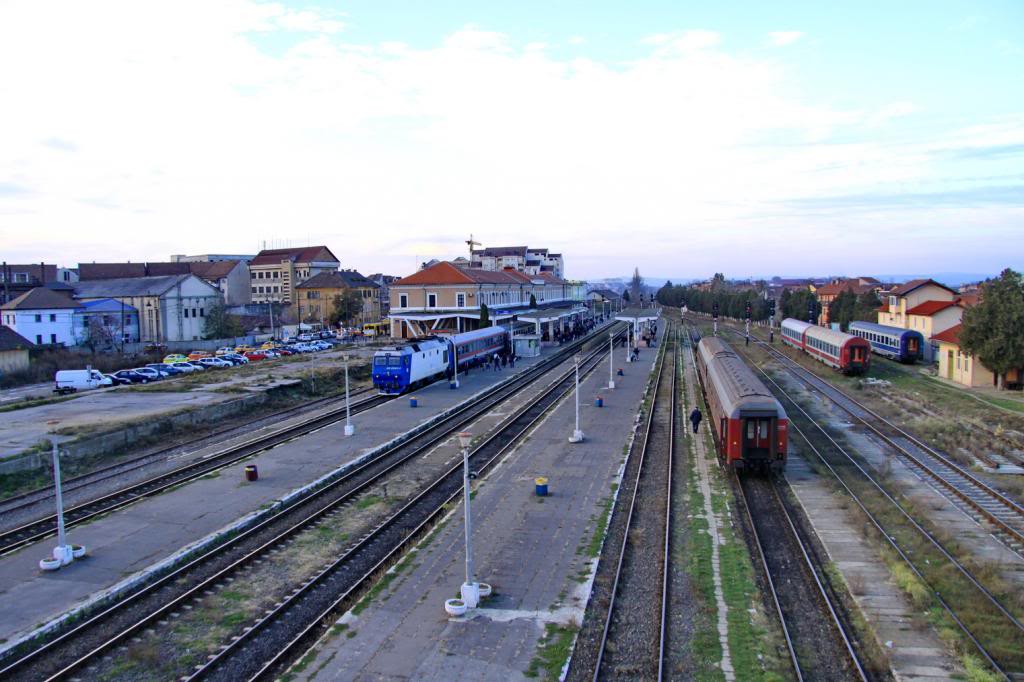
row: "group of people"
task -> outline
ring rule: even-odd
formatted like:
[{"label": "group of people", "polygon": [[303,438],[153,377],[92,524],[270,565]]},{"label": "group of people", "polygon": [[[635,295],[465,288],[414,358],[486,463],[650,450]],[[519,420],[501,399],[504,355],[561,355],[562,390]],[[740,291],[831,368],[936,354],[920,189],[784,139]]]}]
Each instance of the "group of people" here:
[{"label": "group of people", "polygon": [[[475,367],[481,367],[487,371],[491,370],[498,371],[507,366],[514,368],[517,357],[513,350],[496,352],[491,355],[473,359],[460,370],[465,374],[469,374],[471,369]],[[451,366],[445,371],[449,381],[453,378],[454,373]]]}]

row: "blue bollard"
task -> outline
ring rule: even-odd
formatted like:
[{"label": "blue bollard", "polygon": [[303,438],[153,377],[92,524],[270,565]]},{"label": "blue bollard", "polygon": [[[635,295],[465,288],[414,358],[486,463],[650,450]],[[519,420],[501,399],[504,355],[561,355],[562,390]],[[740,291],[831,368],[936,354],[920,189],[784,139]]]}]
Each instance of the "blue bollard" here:
[{"label": "blue bollard", "polygon": [[597,397],[595,401],[595,406],[599,408],[603,407],[603,398],[601,397]]},{"label": "blue bollard", "polygon": [[411,408],[416,408],[418,404],[417,398],[413,397],[409,399],[409,404]]},{"label": "blue bollard", "polygon": [[624,373],[622,368],[618,368],[617,373],[618,376],[624,376]]}]

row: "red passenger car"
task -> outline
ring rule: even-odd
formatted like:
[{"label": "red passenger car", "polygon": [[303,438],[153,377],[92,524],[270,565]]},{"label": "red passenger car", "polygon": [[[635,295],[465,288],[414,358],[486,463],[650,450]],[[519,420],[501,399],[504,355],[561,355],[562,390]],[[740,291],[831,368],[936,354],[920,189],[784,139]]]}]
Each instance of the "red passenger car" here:
[{"label": "red passenger car", "polygon": [[780,470],[785,466],[788,443],[788,418],[782,406],[736,353],[723,340],[716,338],[702,338],[698,345],[697,360],[698,370],[705,394],[720,460],[727,465],[739,469]]},{"label": "red passenger car", "polygon": [[867,340],[850,334],[818,326],[811,326],[804,332],[804,351],[820,361],[846,374],[863,374],[869,369],[871,346]]}]

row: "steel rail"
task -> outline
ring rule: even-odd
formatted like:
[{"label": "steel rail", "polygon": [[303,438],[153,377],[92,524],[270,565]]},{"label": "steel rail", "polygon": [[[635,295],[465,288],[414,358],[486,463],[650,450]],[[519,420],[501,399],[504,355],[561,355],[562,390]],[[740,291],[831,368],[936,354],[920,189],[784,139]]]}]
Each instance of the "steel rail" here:
[{"label": "steel rail", "polygon": [[[506,383],[498,384],[478,400],[465,405],[417,438],[426,437],[426,442],[416,447],[362,484],[309,514],[255,550],[249,552],[209,578],[136,621],[46,679],[59,679],[68,675],[138,631],[210,586],[216,577],[224,577],[265,552],[270,546],[278,544],[328,514],[363,489],[405,462],[449,437],[451,433],[511,396],[518,389],[540,379],[575,350],[593,338],[588,337],[570,345]],[[0,678],[5,678],[49,654],[55,649],[92,628],[98,627],[105,620],[177,580],[184,579],[194,570],[280,521],[283,515],[326,496],[409,445],[407,440],[360,464],[333,481],[318,489],[272,516],[243,531],[226,542],[191,560],[133,594],[101,611],[0,669]],[[493,403],[487,400],[496,397]]]},{"label": "steel rail", "polygon": [[[957,614],[955,610],[925,576],[911,558],[887,531],[814,444],[798,425],[791,420],[790,425],[801,437],[854,501],[891,548],[900,556],[914,574],[929,590],[946,612],[989,664],[1005,678],[1009,679],[1007,673],[994,659],[992,655]],[[790,396],[788,392],[760,367],[751,363],[814,426],[819,430],[838,452],[842,453],[846,458],[900,513],[920,534],[924,537],[1006,618],[1016,627],[1024,633],[1024,627],[956,558],[952,556],[938,540],[918,523],[833,437]]]},{"label": "steel rail", "polygon": [[[142,499],[160,494],[173,487],[190,482],[280,444],[343,420],[346,412],[344,406],[297,424],[228,447],[207,457],[159,474],[65,510],[65,528],[72,528],[103,515],[130,505]],[[0,557],[56,534],[56,514],[20,526],[0,534]],[[390,396],[373,395],[351,405],[353,413],[358,414],[391,400]]]},{"label": "steel rail", "polygon": [[[228,659],[270,626],[280,621],[284,614],[317,589],[363,551],[369,551],[372,544],[407,515],[414,514],[417,507],[446,485],[454,486],[454,491],[428,510],[425,517],[368,570],[316,616],[312,618],[272,657],[246,679],[253,680],[273,678],[276,671],[301,654],[305,644],[342,605],[351,602],[356,595],[373,583],[383,569],[395,561],[406,548],[418,541],[426,529],[447,513],[450,504],[462,495],[461,483],[463,466],[461,462],[452,467],[319,573],[282,601],[196,669],[187,679],[194,680],[206,678],[228,663]],[[471,461],[499,438],[504,438],[520,417],[556,392],[555,399],[524,425],[490,457],[474,469],[479,473],[488,469],[511,449],[519,444],[522,437],[571,391],[575,370],[570,368],[534,398],[517,414],[509,418],[478,445],[469,456]],[[600,367],[607,351],[603,345],[584,360],[590,366],[580,372],[585,377]],[[230,679],[239,679],[233,674]]]},{"label": "steel rail", "polygon": [[[73,477],[62,479],[62,489],[65,494],[100,482],[151,464],[162,457],[187,448],[195,448],[205,441],[211,441],[232,432],[244,429],[247,425],[235,425],[214,430],[204,435],[133,457],[124,459],[116,463],[103,466]],[[51,500],[54,495],[53,485],[49,485],[0,499],[0,515],[4,515]],[[333,395],[319,398],[269,413],[257,418],[257,422],[280,419],[292,413],[311,410],[325,403],[338,399],[339,396]],[[352,392],[352,397],[360,397],[372,389],[364,388]],[[216,444],[211,442],[206,447]]]},{"label": "steel rail", "polygon": [[[615,572],[610,592],[609,602],[596,659],[592,681],[597,682],[600,678],[609,634],[616,603],[616,595],[618,591],[624,563],[628,548],[628,538],[632,523],[640,488],[640,481],[642,477],[647,454],[654,414],[658,400],[658,388],[661,383],[664,367],[667,348],[663,348],[659,356],[656,379],[651,403],[646,421],[643,444],[640,450],[640,456],[626,520],[622,544],[619,550]],[[674,400],[674,395],[670,397]]]},{"label": "steel rail", "polygon": [[[1020,555],[1024,549],[1024,532],[1006,523],[977,499],[960,488],[924,459],[916,455],[879,429],[876,425],[841,403],[844,399],[879,423],[883,424],[912,443],[928,456],[932,457],[977,490],[979,496],[984,495],[1010,510],[1024,525],[1024,508],[969,472],[943,454],[864,405],[840,389],[806,369],[780,351],[761,340],[755,342],[764,347],[774,356],[784,361],[791,373],[805,383],[827,396],[830,400],[896,450],[920,470],[978,513],[1017,543],[1018,547],[1010,547]],[[833,392],[842,398],[838,399],[828,393]]]},{"label": "steel rail", "polygon": [[668,606],[670,598],[670,575],[672,516],[672,496],[676,435],[675,431],[678,399],[677,390],[677,381],[679,370],[679,335],[677,327],[673,331],[673,348],[669,432],[669,440],[667,468],[665,527],[662,573],[662,590],[661,617],[659,641],[658,678],[659,682],[665,678],[666,646],[668,624]]}]

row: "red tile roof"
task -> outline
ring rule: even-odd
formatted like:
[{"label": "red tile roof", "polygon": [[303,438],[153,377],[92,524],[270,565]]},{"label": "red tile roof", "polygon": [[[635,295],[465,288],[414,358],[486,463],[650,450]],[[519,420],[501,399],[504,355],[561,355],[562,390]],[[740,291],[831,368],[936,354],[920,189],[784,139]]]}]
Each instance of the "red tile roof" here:
[{"label": "red tile roof", "polygon": [[927,301],[912,308],[907,311],[907,315],[930,316],[946,309],[958,305],[952,301]]},{"label": "red tile roof", "polygon": [[829,295],[837,295],[846,290],[848,290],[858,295],[862,294],[875,288],[873,284],[860,284],[853,280],[846,280],[841,282],[827,284],[817,288],[815,292],[816,296]]},{"label": "red tile roof", "polygon": [[976,306],[980,301],[981,292],[972,292],[968,293],[962,294],[956,299],[956,303],[962,307],[966,308]]},{"label": "red tile roof", "polygon": [[515,270],[490,271],[474,268],[461,268],[446,260],[423,269],[413,274],[394,282],[392,286],[414,285],[493,284],[499,285],[522,284],[528,284],[535,279],[540,279],[549,284],[562,284],[561,280],[549,273],[544,272],[534,276],[527,275]]},{"label": "red tile roof", "polygon": [[884,304],[879,307],[876,310],[881,313],[888,313],[889,309],[888,304]]},{"label": "red tile roof", "polygon": [[304,263],[329,261],[340,262],[325,245],[308,247],[262,250],[250,261],[250,266],[269,265],[277,265],[286,260],[293,262]]},{"label": "red tile roof", "polygon": [[932,336],[931,339],[937,341],[941,341],[959,345],[959,341],[958,337],[963,325],[961,323]]}]

